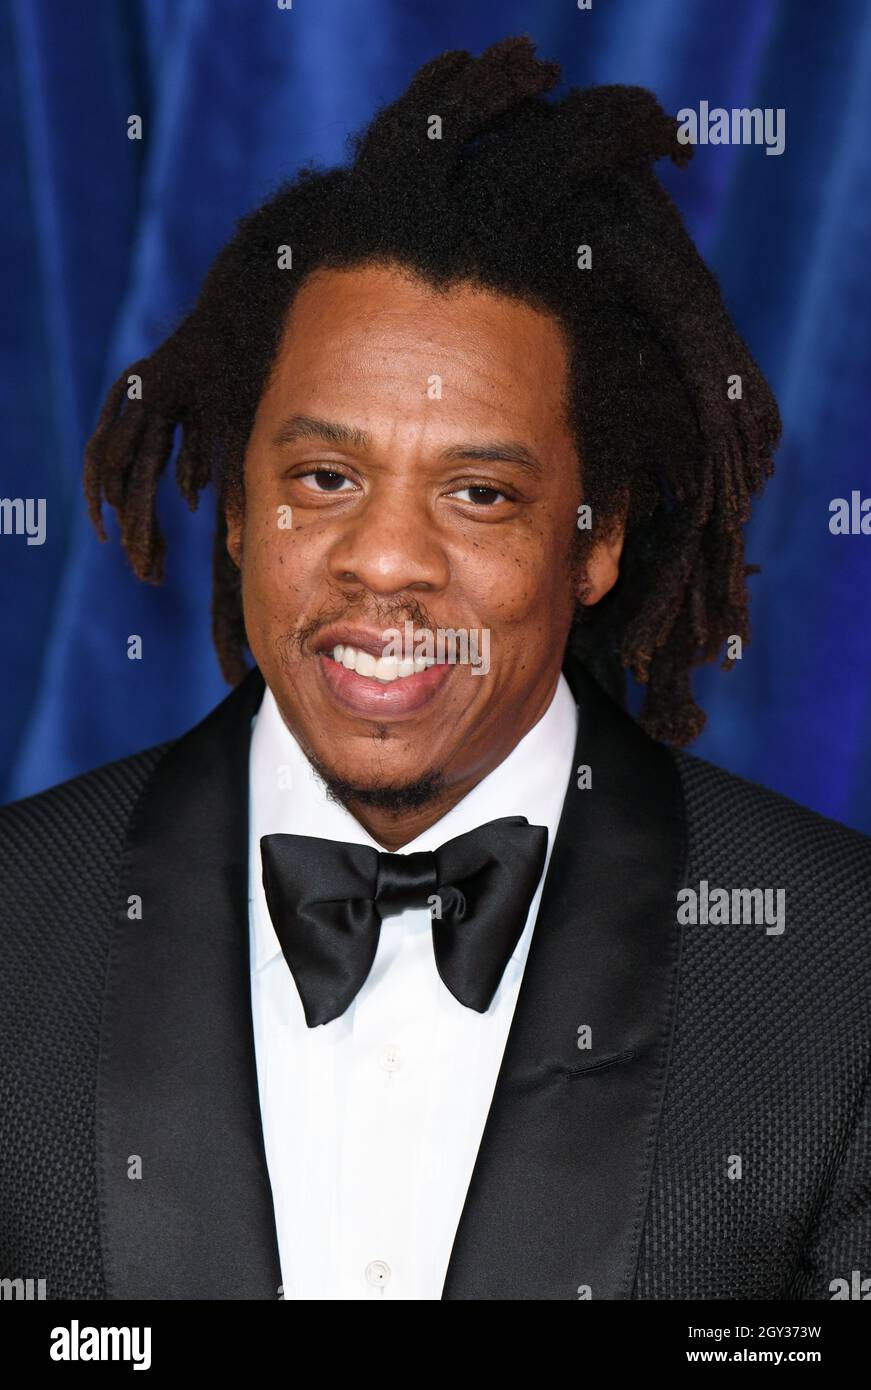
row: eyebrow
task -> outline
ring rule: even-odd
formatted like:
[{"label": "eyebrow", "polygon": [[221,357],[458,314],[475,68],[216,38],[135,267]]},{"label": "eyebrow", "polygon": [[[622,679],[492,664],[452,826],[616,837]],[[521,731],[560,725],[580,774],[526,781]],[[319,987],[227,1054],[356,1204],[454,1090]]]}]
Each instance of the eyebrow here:
[{"label": "eyebrow", "polygon": [[[346,446],[363,451],[371,447],[371,435],[357,426],[304,415],[295,415],[284,421],[273,436],[273,444],[278,446],[291,444],[301,439],[316,439],[339,447]],[[484,443],[459,443],[445,449],[440,457],[449,461],[492,462],[513,462],[533,475],[540,476],[543,472],[542,463],[525,444],[514,441],[495,440]]]},{"label": "eyebrow", "polygon": [[290,444],[300,439],[319,439],[338,446],[346,445],[362,450],[371,446],[371,438],[368,433],[354,426],[303,415],[296,415],[285,420],[273,436],[273,444],[278,446]]}]

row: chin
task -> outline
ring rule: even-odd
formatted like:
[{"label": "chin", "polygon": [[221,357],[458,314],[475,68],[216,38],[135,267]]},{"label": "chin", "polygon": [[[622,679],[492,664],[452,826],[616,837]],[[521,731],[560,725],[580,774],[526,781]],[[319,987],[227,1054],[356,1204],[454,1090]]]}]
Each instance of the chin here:
[{"label": "chin", "polygon": [[410,778],[407,771],[394,777],[383,773],[373,778],[371,768],[361,769],[356,777],[351,769],[344,769],[343,774],[315,762],[315,767],[324,783],[329,796],[345,805],[352,805],[397,813],[414,810],[437,801],[444,791],[445,779],[440,770],[432,769]]}]

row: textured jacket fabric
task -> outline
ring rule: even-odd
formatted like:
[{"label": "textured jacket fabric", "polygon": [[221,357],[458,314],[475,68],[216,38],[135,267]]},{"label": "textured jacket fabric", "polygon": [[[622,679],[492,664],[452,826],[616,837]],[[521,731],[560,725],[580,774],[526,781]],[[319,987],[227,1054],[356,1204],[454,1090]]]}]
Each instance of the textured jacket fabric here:
[{"label": "textured jacket fabric", "polygon": [[[784,887],[787,927],[777,938],[753,924],[687,926],[682,934],[667,1017],[667,1067],[647,1118],[644,1144],[624,1158],[629,1166],[650,1163],[638,1211],[626,1216],[632,1276],[606,1296],[640,1299],[831,1299],[837,1279],[871,1278],[871,948],[871,840],[684,752],[661,751],[676,770],[686,837],[683,883]],[[104,999],[124,846],[138,800],[174,743],[136,754],[0,810],[0,1278],[46,1278],[49,1299],[107,1298],[103,1199],[98,1178],[97,1078]],[[540,1297],[506,1272],[477,1273],[446,1288],[445,1297]],[[578,1192],[593,1181],[580,1143],[577,1176],[560,1171],[554,1210],[570,1210]],[[486,1192],[474,1180],[468,1198],[481,1222],[469,1218],[465,1245],[487,1246]],[[619,1058],[597,1076],[571,1080],[572,1088],[616,1086]],[[547,1297],[590,1297],[567,1282]],[[578,1255],[578,1289],[584,1288],[583,1256]]]}]

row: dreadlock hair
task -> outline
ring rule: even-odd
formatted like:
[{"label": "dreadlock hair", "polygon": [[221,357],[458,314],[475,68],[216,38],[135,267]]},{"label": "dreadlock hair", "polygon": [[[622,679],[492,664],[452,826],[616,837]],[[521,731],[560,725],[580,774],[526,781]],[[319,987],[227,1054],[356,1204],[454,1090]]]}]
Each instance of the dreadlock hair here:
[{"label": "dreadlock hair", "polygon": [[[749,639],[744,538],[751,500],[769,475],[781,425],[774,397],[723,306],[716,281],[700,257],[651,165],[664,155],[683,166],[693,149],[677,140],[677,124],[643,88],[620,85],[573,89],[559,101],[544,97],[559,81],[559,65],[538,60],[528,38],[508,38],[474,59],[468,52],[447,52],[421,68],[402,97],[379,112],[363,134],[350,139],[348,165],[325,171],[309,165],[240,223],[208,273],[193,310],[153,354],[128,366],[110,389],[86,452],[85,487],[91,519],[103,540],[102,500],[117,512],[124,549],[139,579],[161,582],[165,545],[156,519],[156,489],[181,426],[176,482],[192,510],[209,481],[218,491],[211,628],[223,674],[234,685],[248,670],[239,573],[226,552],[225,506],[243,504],[245,447],[296,290],[310,270],[392,262],[445,289],[464,281],[517,298],[556,316],[570,345],[570,418],[594,526],[577,537],[582,549],[626,521],[619,582],[597,605],[578,608],[569,646],[611,696],[624,701],[626,670],[647,689],[638,720],[654,737],[683,745],[705,725],[690,688],[691,668],[716,657],[730,635]],[[128,397],[129,376],[142,378],[142,400]],[[591,269],[578,268],[580,247],[590,247]],[[280,249],[290,247],[291,268],[279,268]]]}]

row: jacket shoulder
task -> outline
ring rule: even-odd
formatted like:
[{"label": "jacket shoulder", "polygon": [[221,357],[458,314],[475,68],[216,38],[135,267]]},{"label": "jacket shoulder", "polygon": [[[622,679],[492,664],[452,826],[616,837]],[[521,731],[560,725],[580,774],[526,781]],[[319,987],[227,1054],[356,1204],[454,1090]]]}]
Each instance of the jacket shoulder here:
[{"label": "jacket shoulder", "polygon": [[871,872],[871,837],[840,822],[822,815],[780,793],[728,771],[682,749],[671,749],[681,778],[691,836],[701,841],[723,837],[724,827],[728,827],[727,841],[734,852],[751,854],[761,843],[767,852],[793,856],[811,848],[817,855],[851,858]]},{"label": "jacket shoulder", "polygon": [[822,815],[770,789],[722,769],[684,750],[672,750],[682,783],[686,822],[688,883],[706,879],[712,887],[788,889],[791,921],[800,927],[807,946],[818,949],[822,932],[829,953],[845,952],[845,960],[871,974],[871,932],[869,928],[869,903],[871,899],[871,837]]},{"label": "jacket shoulder", "polygon": [[37,880],[45,876],[57,891],[59,880],[81,882],[90,865],[103,870],[116,852],[120,852],[130,815],[148,778],[173,741],[118,759],[27,797],[0,807],[0,873],[7,905],[13,897],[16,881],[25,881],[31,900]]}]

